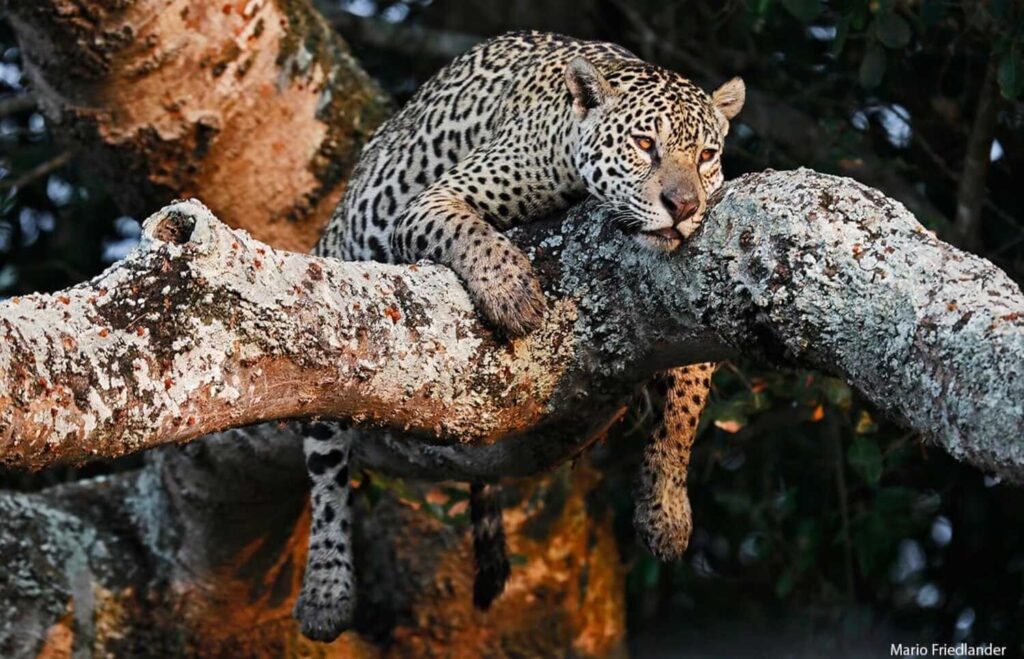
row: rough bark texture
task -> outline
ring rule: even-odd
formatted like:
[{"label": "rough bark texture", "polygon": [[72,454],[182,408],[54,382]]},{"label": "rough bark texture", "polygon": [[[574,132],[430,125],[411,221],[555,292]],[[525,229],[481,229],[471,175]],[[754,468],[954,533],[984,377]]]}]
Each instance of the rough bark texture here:
[{"label": "rough bark texture", "polygon": [[226,228],[196,202],[182,202],[150,218],[138,254],[85,285],[54,295],[31,295],[1,306],[5,344],[0,350],[0,448],[7,463],[38,468],[53,456],[79,458],[91,452],[108,455],[191,438],[233,425],[293,416],[327,415],[432,438],[429,445],[391,435],[359,450],[371,463],[403,474],[457,479],[535,474],[579,452],[584,442],[610,421],[623,398],[655,370],[740,353],[778,363],[816,367],[844,377],[867,397],[961,459],[1015,481],[1024,479],[1024,297],[1013,282],[991,263],[948,246],[924,230],[902,206],[853,181],[804,171],[751,175],[730,184],[691,243],[671,256],[653,255],[615,228],[593,203],[576,209],[565,220],[518,231],[514,239],[532,254],[551,298],[544,329],[512,344],[495,340],[481,324],[455,275],[440,267],[334,262],[272,250]]},{"label": "rough bark texture", "polygon": [[346,175],[364,141],[387,115],[387,100],[357,64],[344,44],[305,0],[270,0],[210,2],[199,0],[47,0],[11,0],[9,16],[20,43],[33,94],[59,134],[88,146],[87,155],[110,182],[110,189],[126,212],[144,215],[178,197],[199,196],[229,225],[245,228],[261,239],[283,248],[306,251],[314,244],[343,190]]}]

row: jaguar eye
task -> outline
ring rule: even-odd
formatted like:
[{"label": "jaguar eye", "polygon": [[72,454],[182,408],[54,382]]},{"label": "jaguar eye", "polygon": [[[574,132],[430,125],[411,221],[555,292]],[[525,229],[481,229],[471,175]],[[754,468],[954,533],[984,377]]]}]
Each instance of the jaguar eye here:
[{"label": "jaguar eye", "polygon": [[651,138],[644,136],[634,136],[633,139],[636,145],[642,150],[648,153],[652,152],[654,148],[654,142]]},{"label": "jaguar eye", "polygon": [[702,164],[708,162],[714,158],[717,154],[717,150],[713,149],[705,149],[700,152],[699,156],[699,160]]}]

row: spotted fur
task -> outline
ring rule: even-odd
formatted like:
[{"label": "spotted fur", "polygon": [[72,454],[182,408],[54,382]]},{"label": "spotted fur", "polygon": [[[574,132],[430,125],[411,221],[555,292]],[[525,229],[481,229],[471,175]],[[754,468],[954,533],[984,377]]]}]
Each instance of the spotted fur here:
[{"label": "spotted fur", "polygon": [[303,634],[314,640],[329,642],[351,626],[355,607],[355,573],[351,548],[352,496],[349,459],[353,431],[341,428],[336,424],[316,422],[303,425],[306,466],[312,483],[311,494],[312,511],[309,547],[304,582],[294,610]]},{"label": "spotted fur", "polygon": [[473,601],[476,608],[483,611],[488,610],[493,600],[501,594],[510,571],[510,565],[506,549],[506,544],[497,486],[476,482],[471,484],[470,497],[470,515],[472,524],[474,552],[477,574],[474,583]]},{"label": "spotted fur", "polygon": [[[620,226],[653,250],[671,251],[700,226],[709,195],[723,183],[719,156],[730,121],[743,105],[744,83],[735,78],[710,95],[676,73],[645,63],[617,45],[537,32],[517,32],[491,39],[457,58],[423,86],[369,141],[350,179],[348,188],[315,252],[340,259],[409,262],[425,259],[448,265],[460,276],[481,313],[496,328],[512,338],[529,332],[540,323],[547,305],[528,258],[502,234],[506,229],[562,209],[589,194],[612,208]],[[295,612],[305,629],[329,638],[350,626],[354,595],[347,525],[314,523],[303,591]],[[679,460],[660,458],[674,451],[675,413],[669,410],[661,434],[654,437],[644,478],[674,470]],[[327,440],[307,440],[307,461],[314,465],[318,455],[339,451],[348,458],[348,436],[340,433]],[[501,584],[477,584],[478,592],[500,593],[506,573],[495,553],[482,564],[478,550],[478,564],[499,567],[478,573],[500,575]],[[318,483],[332,477],[312,472],[315,516],[324,511],[325,491]],[[501,513],[495,504],[480,521],[477,537],[498,537],[492,517]],[[643,525],[678,524],[662,515],[644,513]],[[687,539],[674,532],[665,535],[684,548]],[[334,509],[336,519],[350,519],[351,510]],[[663,511],[673,510],[659,493]],[[669,498],[680,489],[662,489]],[[328,533],[335,544],[324,543]]]},{"label": "spotted fur", "polygon": [[634,491],[634,527],[643,543],[657,558],[667,561],[678,560],[687,547],[692,530],[692,515],[687,489],[687,478],[692,444],[696,436],[700,415],[705,405],[710,387],[710,378],[715,368],[715,364],[705,363],[677,369],[661,374],[654,381],[665,400],[661,416],[649,441],[645,447],[641,466]]}]

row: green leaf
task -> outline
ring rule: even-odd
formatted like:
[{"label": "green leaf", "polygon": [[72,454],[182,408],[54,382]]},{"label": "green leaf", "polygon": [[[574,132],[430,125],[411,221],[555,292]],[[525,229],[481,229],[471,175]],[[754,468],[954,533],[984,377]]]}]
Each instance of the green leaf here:
[{"label": "green leaf", "polygon": [[759,0],[751,7],[750,12],[754,17],[755,19],[762,20],[766,18],[771,7],[771,0]]},{"label": "green leaf", "polygon": [[878,558],[889,550],[892,540],[889,535],[885,521],[881,516],[872,511],[867,513],[855,523],[852,535],[856,558],[863,573],[870,574],[875,566]]},{"label": "green leaf", "polygon": [[911,511],[912,515],[916,521],[930,521],[939,512],[942,502],[941,496],[937,492],[931,491],[918,492],[911,504]]},{"label": "green leaf", "polygon": [[856,436],[847,452],[847,460],[851,468],[869,485],[874,485],[878,483],[882,474],[882,456],[877,443]]},{"label": "green leaf", "polygon": [[791,568],[787,568],[780,576],[776,582],[775,587],[776,596],[780,599],[785,599],[792,591],[795,585],[795,576]]},{"label": "green leaf", "polygon": [[881,488],[876,492],[875,507],[878,512],[886,518],[895,517],[906,517],[913,500],[913,491],[908,488],[895,486]]},{"label": "green leaf", "polygon": [[833,41],[830,51],[833,56],[837,56],[841,54],[847,40],[850,30],[850,17],[844,16],[837,22],[836,29],[836,35]]},{"label": "green leaf", "polygon": [[864,29],[870,16],[868,8],[868,3],[862,3],[853,7],[846,15],[849,20],[854,31],[860,31]]},{"label": "green leaf", "polygon": [[821,388],[825,396],[831,404],[844,410],[849,409],[852,399],[852,392],[849,386],[843,381],[839,379],[830,377],[825,377],[820,384]]},{"label": "green leaf", "polygon": [[652,589],[658,584],[660,573],[662,566],[661,562],[656,560],[649,560],[642,563],[641,568],[642,582],[647,589]]},{"label": "green leaf", "polygon": [[793,565],[798,572],[802,573],[815,565],[819,559],[818,552],[821,536],[821,530],[817,522],[811,519],[804,519],[799,522],[793,547],[795,555]]},{"label": "green leaf", "polygon": [[1024,77],[1022,69],[1024,67],[1015,52],[1011,51],[1002,57],[997,70],[997,78],[1001,93],[1007,100],[1015,100],[1021,93],[1024,86]]},{"label": "green leaf", "polygon": [[782,0],[782,4],[788,12],[803,23],[809,23],[817,17],[821,13],[823,6],[822,0]]},{"label": "green leaf", "polygon": [[751,510],[751,500],[749,494],[742,492],[717,491],[714,495],[715,501],[725,509],[730,515],[739,515]]},{"label": "green leaf", "polygon": [[905,47],[909,42],[912,35],[909,24],[900,16],[896,14],[887,14],[877,18],[873,25],[874,33],[876,37],[882,44],[891,49],[899,49]]},{"label": "green leaf", "polygon": [[867,48],[859,70],[859,79],[862,86],[868,89],[876,87],[881,83],[885,73],[887,56],[883,48],[873,41]]}]

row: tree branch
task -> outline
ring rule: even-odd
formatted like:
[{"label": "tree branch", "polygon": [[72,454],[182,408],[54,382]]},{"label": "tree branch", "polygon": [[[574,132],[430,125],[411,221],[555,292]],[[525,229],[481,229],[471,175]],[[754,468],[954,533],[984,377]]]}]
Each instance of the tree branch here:
[{"label": "tree branch", "polygon": [[357,64],[345,44],[307,2],[221,3],[215,7],[202,0],[138,0],[122,3],[11,0],[7,4],[10,23],[16,31],[33,97],[58,135],[88,147],[81,152],[105,179],[117,203],[127,213],[142,214],[182,196],[200,196],[229,225],[247,229],[262,240],[293,250],[307,250],[315,243],[343,192],[345,179],[365,139],[388,114],[388,100]]},{"label": "tree branch", "polygon": [[23,93],[15,95],[0,98],[0,118],[6,117],[11,115],[29,111],[37,108],[37,101],[33,96],[27,93]]},{"label": "tree branch", "polygon": [[[0,579],[0,609],[14,613],[0,624],[0,655],[88,652],[118,656],[146,651],[171,656],[363,656],[444,654],[451,647],[476,647],[481,653],[544,656],[567,652],[588,656],[611,655],[625,640],[624,575],[606,507],[592,505],[601,479],[584,465],[506,484],[506,529],[510,551],[522,559],[503,596],[486,616],[472,609],[472,536],[462,524],[439,521],[419,500],[404,501],[389,489],[365,484],[372,493],[358,497],[354,535],[358,572],[373,588],[361,588],[357,629],[326,648],[303,638],[290,614],[297,595],[309,535],[308,488],[301,448],[293,425],[263,424],[211,435],[177,450],[148,451],[142,471],[112,479],[95,479],[38,496],[13,494],[1,498],[0,553],[9,558],[11,580]],[[280,248],[303,249],[314,243],[342,191],[347,170],[388,105],[347,49],[303,1],[213,4],[197,0],[115,3],[14,0],[8,3],[35,94],[41,92],[50,126],[81,142],[118,198],[142,213],[177,197],[202,196],[222,220]],[[56,450],[40,459],[58,460],[61,438],[53,438]],[[99,453],[115,447],[99,443],[81,450]]]},{"label": "tree branch", "polygon": [[328,22],[350,42],[365,44],[375,48],[384,49],[417,58],[427,57],[445,61],[453,59],[484,40],[482,36],[448,30],[441,30],[419,25],[406,25],[386,22],[380,19],[361,17],[334,6],[326,5],[317,8]]},{"label": "tree branch", "polygon": [[655,370],[739,353],[775,362],[820,368],[844,377],[867,397],[959,458],[1013,480],[1024,479],[1024,298],[1016,285],[991,263],[942,243],[922,228],[903,207],[856,182],[802,171],[751,175],[731,184],[691,244],[669,257],[654,257],[608,222],[608,211],[590,203],[571,211],[564,221],[531,226],[513,238],[531,253],[551,298],[546,326],[532,337],[509,344],[482,328],[456,276],[442,267],[344,263],[275,251],[223,226],[196,202],[181,202],[148,219],[140,250],[93,281],[58,294],[29,296],[0,305],[0,450],[6,463],[35,468],[55,460],[115,455],[243,424],[286,417],[326,415],[432,438],[429,442],[394,436],[360,447],[369,463],[409,475],[463,479],[534,473],[579,452],[590,434],[609,422],[620,400]]},{"label": "tree branch", "polygon": [[0,182],[0,191],[5,192],[13,188],[20,189],[53,172],[68,164],[75,155],[74,149],[66,149],[22,174],[12,181],[4,181]]},{"label": "tree branch", "polygon": [[957,192],[957,203],[953,231],[958,244],[962,245],[965,249],[976,250],[980,247],[981,238],[980,233],[983,206],[987,196],[986,180],[989,169],[991,149],[995,131],[999,98],[997,80],[998,58],[990,54],[979,93],[979,99],[966,149],[963,167]]}]

